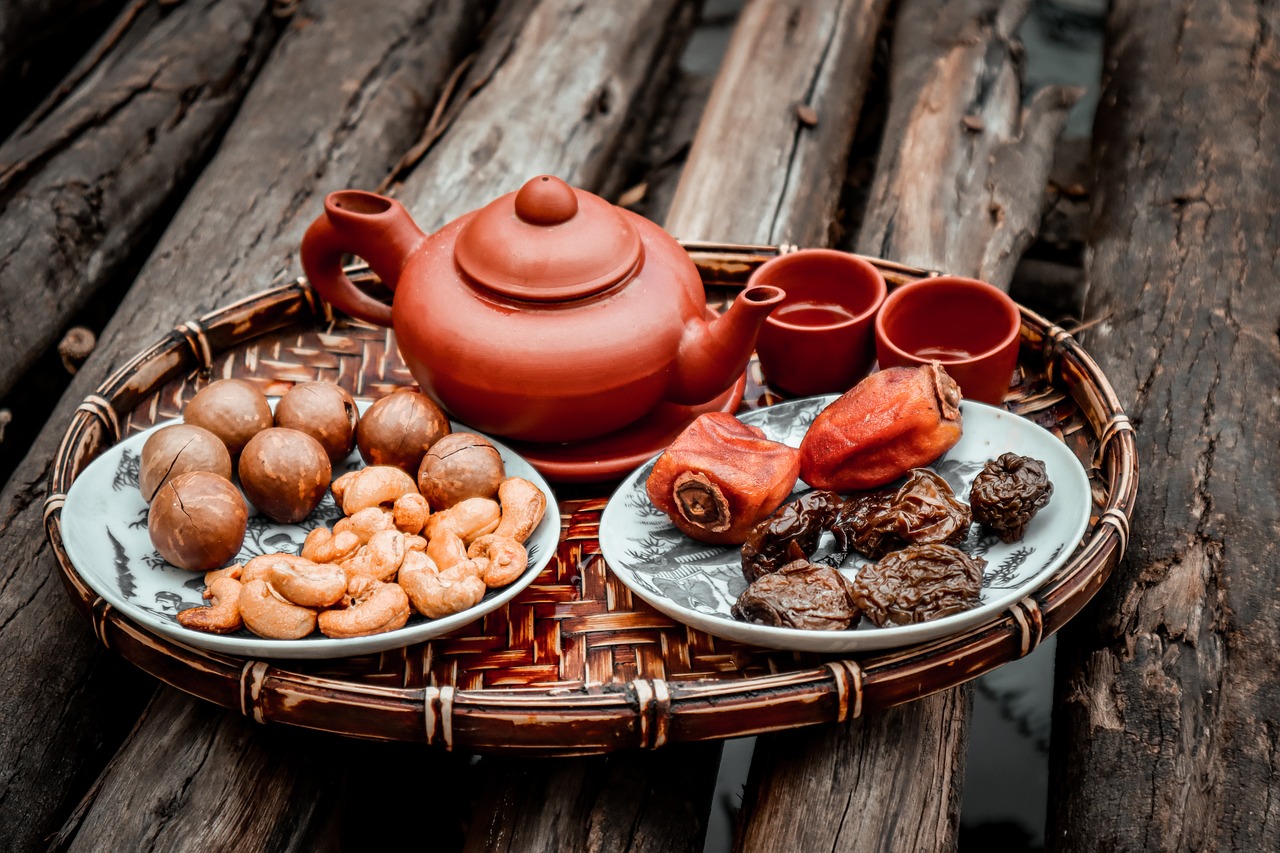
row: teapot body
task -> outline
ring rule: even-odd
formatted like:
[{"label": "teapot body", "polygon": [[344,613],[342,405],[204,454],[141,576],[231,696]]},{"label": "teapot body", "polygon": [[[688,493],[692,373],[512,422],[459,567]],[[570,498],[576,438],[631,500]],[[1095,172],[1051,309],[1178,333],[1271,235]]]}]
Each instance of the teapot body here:
[{"label": "teapot body", "polygon": [[[717,397],[740,377],[764,318],[782,299],[782,291],[768,286],[747,288],[722,317],[708,311],[699,271],[681,245],[656,224],[550,176],[537,176],[519,189],[456,219],[431,236],[424,235],[398,201],[353,189],[328,195],[324,214],[307,229],[300,256],[309,281],[332,305],[358,318],[393,328],[401,354],[418,384],[460,421],[485,432],[530,442],[559,443],[603,436],[638,420],[664,400],[693,406]],[[390,307],[356,288],[341,268],[346,253],[361,256],[395,294]]]},{"label": "teapot body", "polygon": [[[563,442],[603,435],[637,420],[664,399],[686,324],[703,318],[705,304],[696,267],[682,250],[675,252],[642,230],[643,261],[633,276],[599,293],[568,301],[544,303],[514,299],[472,280],[456,266],[451,248],[474,212],[444,226],[405,265],[395,292],[392,315],[397,342],[405,361],[418,384],[461,421],[493,434],[534,442]],[[698,282],[698,293],[690,292],[689,281]],[[641,218],[623,210],[623,216]]]}]

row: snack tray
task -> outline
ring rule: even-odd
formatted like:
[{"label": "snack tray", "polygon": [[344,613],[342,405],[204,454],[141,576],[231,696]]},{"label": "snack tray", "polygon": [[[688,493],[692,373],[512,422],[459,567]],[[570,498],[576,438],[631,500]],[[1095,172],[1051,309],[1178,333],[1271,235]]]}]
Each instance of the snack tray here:
[{"label": "snack tray", "polygon": [[[976,627],[904,648],[837,655],[770,650],[716,638],[664,616],[633,595],[608,569],[599,549],[598,527],[612,484],[558,486],[562,531],[555,554],[535,581],[506,605],[442,638],[372,654],[328,660],[253,660],[195,648],[140,627],[98,596],[79,575],[62,547],[61,510],[72,481],[103,449],[158,422],[179,416],[184,402],[212,379],[239,376],[278,396],[298,381],[333,380],[359,398],[377,398],[413,382],[396,349],[392,332],[338,316],[301,279],[184,323],[122,367],[79,407],[55,458],[44,521],[70,595],[102,643],[163,682],[253,718],[364,738],[417,742],[465,751],[573,755],[733,737],[851,718],[946,689],[1029,653],[1074,616],[1105,582],[1126,548],[1138,474],[1132,427],[1102,371],[1067,331],[1024,309],[1019,366],[1004,408],[1044,427],[1065,442],[1089,473],[1092,507],[1088,527],[1074,553],[1040,588]],[[740,287],[757,265],[793,247],[685,243],[714,301]],[[748,372],[744,408],[776,403],[753,361]],[[872,258],[893,287],[935,273]],[[370,283],[373,275],[361,266],[351,268],[352,279]]]}]

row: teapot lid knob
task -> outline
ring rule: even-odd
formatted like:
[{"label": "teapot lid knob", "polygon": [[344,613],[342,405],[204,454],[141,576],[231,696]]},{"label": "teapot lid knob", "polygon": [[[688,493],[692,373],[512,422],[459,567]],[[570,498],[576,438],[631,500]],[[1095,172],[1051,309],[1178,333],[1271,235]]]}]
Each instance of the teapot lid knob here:
[{"label": "teapot lid knob", "polygon": [[515,213],[524,221],[531,224],[546,226],[560,224],[572,218],[578,211],[578,200],[572,188],[560,178],[548,175],[541,175],[527,181],[517,193],[514,202]]},{"label": "teapot lid knob", "polygon": [[630,220],[635,217],[596,195],[574,188],[555,176],[539,175],[528,181],[517,191],[506,194],[472,214],[459,230],[454,247],[454,258],[459,269],[474,283],[496,293],[524,301],[560,302],[593,296],[629,279],[643,265],[644,249],[640,233]]}]

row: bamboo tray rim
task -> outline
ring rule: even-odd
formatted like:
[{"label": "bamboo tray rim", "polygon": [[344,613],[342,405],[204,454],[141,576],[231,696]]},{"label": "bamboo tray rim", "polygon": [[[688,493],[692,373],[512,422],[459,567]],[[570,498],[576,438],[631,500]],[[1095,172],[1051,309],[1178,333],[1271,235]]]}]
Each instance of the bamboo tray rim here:
[{"label": "bamboo tray rim", "polygon": [[[152,634],[120,614],[88,588],[69,561],[61,540],[61,510],[69,484],[102,448],[122,439],[122,420],[174,376],[212,370],[217,353],[295,323],[334,324],[335,314],[302,277],[289,284],[260,292],[182,324],[119,368],[76,411],[56,455],[43,519],[70,596],[91,623],[99,641],[161,680],[262,722],[283,722],[357,737],[423,742],[449,749],[567,755],[664,746],[669,743],[725,738],[858,717],[869,709],[901,704],[959,684],[1028,653],[1075,615],[1103,584],[1126,549],[1139,476],[1133,427],[1101,369],[1067,331],[1022,306],[1023,350],[1041,353],[1053,388],[1064,384],[1097,440],[1092,469],[1106,485],[1106,495],[1079,548],[1040,588],[986,622],[962,632],[915,646],[850,655],[791,670],[733,679],[645,678],[571,686],[459,689],[447,684],[409,687],[292,671],[293,661],[251,660],[202,650]],[[798,247],[685,242],[706,283],[740,285],[759,263]],[[609,496],[579,500],[562,526],[574,548],[591,546],[591,513],[597,519]],[[877,258],[868,258],[895,285],[941,274]],[[348,268],[351,275],[371,275],[363,264]],[[573,530],[579,514],[586,520],[581,531]]]}]

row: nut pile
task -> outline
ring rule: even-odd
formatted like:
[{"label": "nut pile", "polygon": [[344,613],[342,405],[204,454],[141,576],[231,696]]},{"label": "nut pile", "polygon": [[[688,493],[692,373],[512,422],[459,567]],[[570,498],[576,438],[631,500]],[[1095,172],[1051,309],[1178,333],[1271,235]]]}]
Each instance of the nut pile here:
[{"label": "nut pile", "polygon": [[[507,476],[499,453],[483,436],[450,432],[448,418],[428,397],[406,388],[375,402],[361,419],[352,397],[336,385],[314,381],[295,386],[277,404],[274,417],[263,393],[243,379],[212,382],[191,400],[184,413],[186,423],[157,430],[142,447],[140,487],[150,505],[148,527],[153,545],[173,566],[205,573],[205,606],[182,610],[176,619],[188,629],[227,634],[244,628],[270,639],[300,639],[317,630],[333,638],[367,636],[403,627],[413,611],[434,619],[472,608],[490,589],[512,583],[527,567],[526,541],[543,517],[547,498],[532,481]],[[345,516],[331,527],[311,530],[298,554],[278,552],[222,568],[241,550],[247,526],[248,505],[230,479],[233,463],[245,495],[265,516],[291,524],[306,518],[330,490]],[[368,466],[331,481],[333,465],[357,447]]]}]

